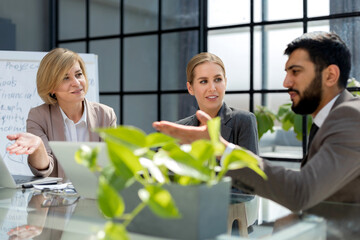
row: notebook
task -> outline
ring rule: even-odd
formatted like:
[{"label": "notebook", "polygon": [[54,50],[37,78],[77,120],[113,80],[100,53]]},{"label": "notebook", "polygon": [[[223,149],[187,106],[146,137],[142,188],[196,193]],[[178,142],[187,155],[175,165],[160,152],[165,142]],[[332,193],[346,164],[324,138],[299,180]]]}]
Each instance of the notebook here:
[{"label": "notebook", "polygon": [[82,198],[96,199],[96,194],[98,186],[98,177],[93,173],[86,167],[77,163],[74,157],[77,150],[79,150],[82,145],[86,145],[92,148],[97,147],[101,148],[98,154],[98,165],[103,167],[109,164],[109,160],[107,154],[107,150],[105,142],[76,142],[54,141],[50,141],[49,144],[53,152],[64,171],[66,176],[72,183],[76,190]]},{"label": "notebook", "polygon": [[57,182],[62,180],[62,178],[48,177],[44,178],[44,177],[29,176],[23,175],[11,175],[11,174],[6,164],[1,156],[0,157],[0,187],[14,188],[18,188],[28,186],[30,186],[34,184],[46,184],[57,183]]}]

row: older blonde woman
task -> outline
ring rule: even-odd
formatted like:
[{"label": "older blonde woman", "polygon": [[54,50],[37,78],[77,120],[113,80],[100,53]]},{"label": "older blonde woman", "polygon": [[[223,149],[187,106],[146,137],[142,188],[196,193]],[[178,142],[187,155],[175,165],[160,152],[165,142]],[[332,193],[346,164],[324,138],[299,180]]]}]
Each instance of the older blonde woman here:
[{"label": "older blonde woman", "polygon": [[[188,92],[196,98],[199,108],[213,118],[217,116],[221,116],[221,134],[223,138],[229,142],[246,148],[257,154],[258,152],[258,140],[256,120],[255,115],[247,111],[234,109],[227,106],[224,99],[227,81],[224,64],[220,58],[214,54],[207,52],[196,54],[188,63],[187,68],[187,86]],[[201,124],[195,115],[193,115],[184,119],[177,121],[178,124],[193,126],[200,126]]]},{"label": "older blonde woman", "polygon": [[39,95],[45,103],[30,110],[27,121],[27,133],[20,133],[7,136],[9,140],[16,140],[13,144],[6,149],[13,154],[29,154],[28,159],[29,166],[34,175],[39,176],[51,176],[64,177],[64,172],[54,156],[49,146],[48,141],[101,141],[99,135],[91,131],[95,127],[115,127],[117,118],[112,108],[102,104],[87,101],[85,97],[89,85],[85,69],[85,63],[78,54],[67,49],[61,48],[56,48],[49,52],[41,61],[37,74],[37,90]]}]

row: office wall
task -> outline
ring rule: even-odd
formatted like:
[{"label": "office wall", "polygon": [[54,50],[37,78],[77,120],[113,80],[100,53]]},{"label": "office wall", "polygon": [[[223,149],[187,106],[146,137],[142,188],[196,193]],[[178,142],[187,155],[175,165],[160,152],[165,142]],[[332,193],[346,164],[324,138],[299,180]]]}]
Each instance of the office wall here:
[{"label": "office wall", "polygon": [[[15,25],[15,49],[6,49],[7,50],[30,51],[48,51],[50,47],[49,22],[49,0],[0,0],[0,18],[8,20]],[[10,37],[4,29],[0,29],[1,33],[0,37],[5,41],[4,39]]]}]

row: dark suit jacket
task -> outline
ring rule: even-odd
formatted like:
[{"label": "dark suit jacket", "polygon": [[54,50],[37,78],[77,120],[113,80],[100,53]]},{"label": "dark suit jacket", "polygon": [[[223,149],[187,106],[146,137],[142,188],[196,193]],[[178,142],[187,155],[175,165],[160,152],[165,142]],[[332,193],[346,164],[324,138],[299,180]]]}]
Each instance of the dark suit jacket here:
[{"label": "dark suit jacket", "polygon": [[354,97],[345,89],[335,102],[329,114],[315,136],[309,149],[308,161],[300,171],[287,170],[282,167],[277,166],[273,166],[265,160],[260,160],[260,164],[267,176],[269,180],[264,180],[249,169],[243,169],[229,172],[236,185],[242,188],[279,203],[290,209],[295,211],[309,208],[324,200],[353,203],[354,202],[360,203],[360,99]]},{"label": "dark suit jacket", "polygon": [[[30,169],[34,175],[47,177],[48,176],[65,177],[64,171],[58,163],[47,141],[66,141],[65,137],[64,124],[63,118],[58,104],[53,105],[43,104],[39,106],[31,109],[28,115],[27,124],[27,132],[29,132],[40,137],[44,143],[50,160],[50,164],[48,169],[40,171],[29,165]],[[100,127],[115,127],[117,119],[113,109],[103,104],[92,102],[88,102],[85,98],[85,102],[87,109],[87,122],[90,141],[98,142],[102,140],[97,133],[91,131],[92,129]]]},{"label": "dark suit jacket", "polygon": [[[251,151],[256,154],[258,153],[258,139],[256,119],[254,114],[250,112],[241,110],[237,110],[229,107],[224,102],[218,113],[221,118],[221,134],[224,139],[232,143],[250,150]],[[183,125],[194,126],[199,126],[200,124],[195,114],[183,119],[176,122]]]}]

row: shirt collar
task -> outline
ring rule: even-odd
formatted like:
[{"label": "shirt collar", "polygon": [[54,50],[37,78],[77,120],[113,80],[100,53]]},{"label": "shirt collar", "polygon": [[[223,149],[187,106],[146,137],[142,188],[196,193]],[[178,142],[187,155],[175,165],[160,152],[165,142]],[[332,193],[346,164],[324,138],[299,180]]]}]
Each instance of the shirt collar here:
[{"label": "shirt collar", "polygon": [[[84,108],[84,109],[81,119],[77,122],[79,123],[74,124],[76,125],[83,122],[86,124],[88,122],[86,121],[87,111],[86,104],[83,104]],[[59,107],[60,111],[62,115],[64,122],[65,124],[66,122],[67,121],[73,121],[67,117],[67,116],[61,108],[59,105]]]},{"label": "shirt collar", "polygon": [[339,94],[336,96],[322,108],[319,112],[312,121],[320,128],[328,115],[337,98],[338,98],[340,94]]}]

